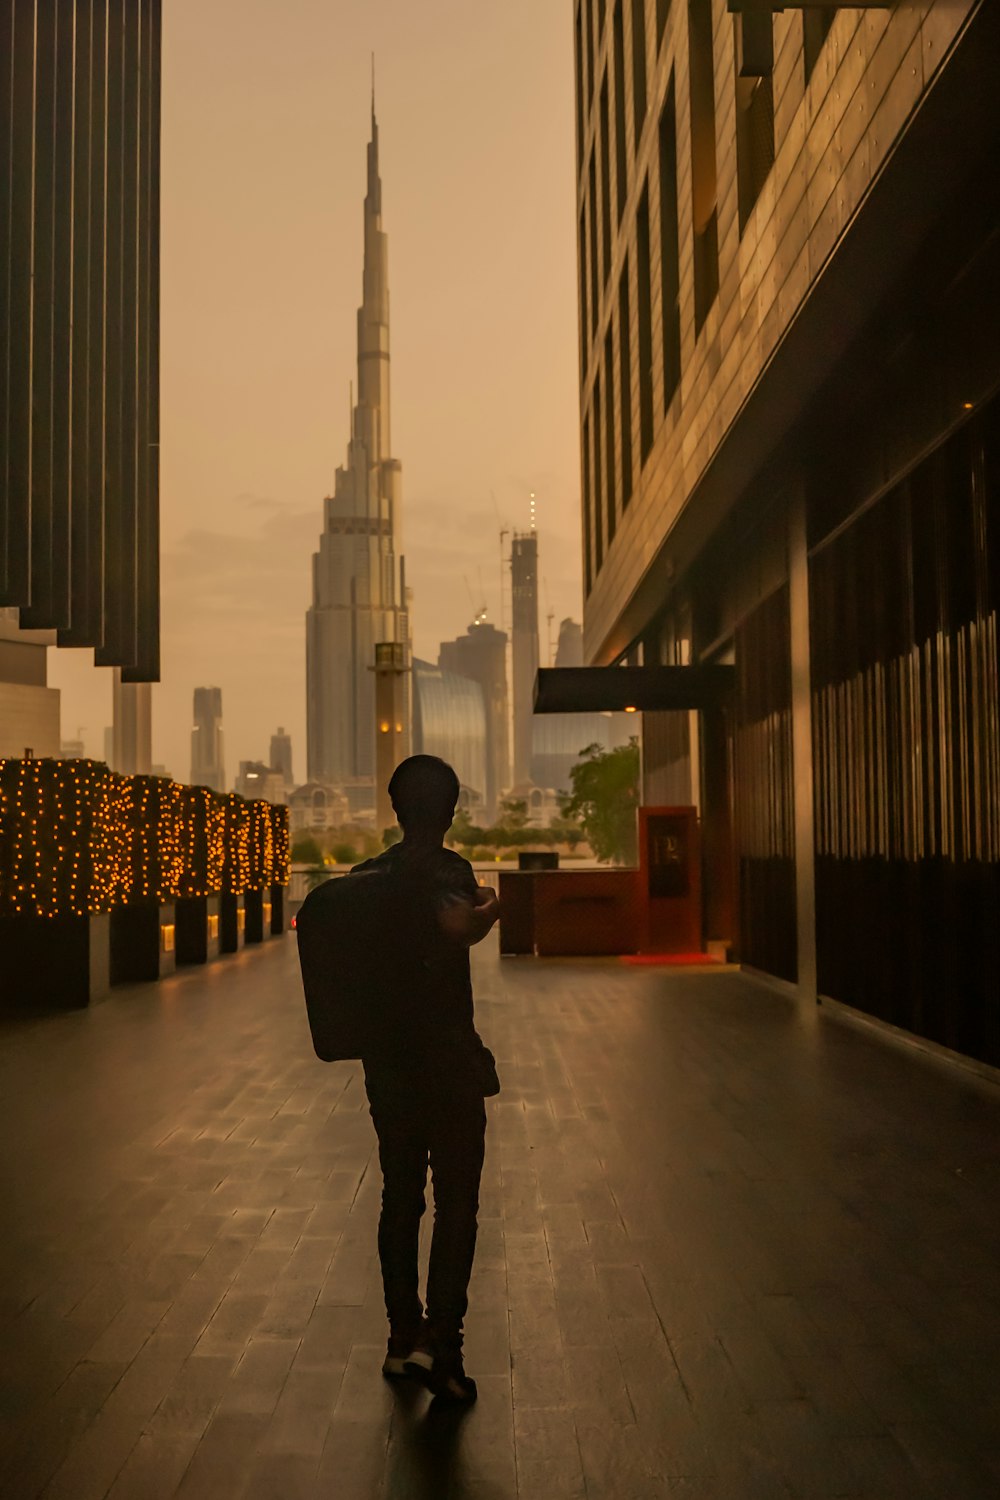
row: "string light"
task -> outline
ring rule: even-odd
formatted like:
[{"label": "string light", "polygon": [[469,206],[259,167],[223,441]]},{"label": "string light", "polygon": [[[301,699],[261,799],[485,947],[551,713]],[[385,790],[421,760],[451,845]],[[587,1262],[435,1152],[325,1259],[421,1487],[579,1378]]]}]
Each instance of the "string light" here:
[{"label": "string light", "polygon": [[163,778],[118,776],[99,761],[0,760],[0,914],[50,917],[96,915],[136,901],[166,901],[287,885],[289,873],[288,808],[182,785]]}]

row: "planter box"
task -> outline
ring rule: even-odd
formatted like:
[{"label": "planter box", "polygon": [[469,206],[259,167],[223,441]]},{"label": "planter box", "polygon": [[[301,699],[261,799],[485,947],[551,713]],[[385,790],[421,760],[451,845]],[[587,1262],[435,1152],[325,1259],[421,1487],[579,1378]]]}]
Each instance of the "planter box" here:
[{"label": "planter box", "polygon": [[[270,909],[267,914],[267,920],[265,920],[265,893],[261,890],[257,891],[247,891],[244,896],[245,916],[245,943],[250,944],[258,944],[270,937]],[[271,907],[269,900],[266,906]]]},{"label": "planter box", "polygon": [[273,936],[281,935],[286,931],[287,887],[274,885],[270,889],[270,931]]},{"label": "planter box", "polygon": [[220,953],[220,897],[182,897],[175,903],[175,945],[176,961],[177,965],[205,963]]},{"label": "planter box", "polygon": [[176,915],[174,905],[146,902],[117,908],[112,912],[110,922],[110,978],[112,984],[134,981],[152,981],[174,972],[176,965]]},{"label": "planter box", "polygon": [[219,953],[236,953],[243,945],[245,920],[244,897],[224,892],[218,899],[220,924],[219,929]]},{"label": "planter box", "polygon": [[110,989],[110,918],[109,914],[48,919],[31,916],[0,917],[0,1005],[11,1010],[49,1010],[82,1008],[107,996]]}]

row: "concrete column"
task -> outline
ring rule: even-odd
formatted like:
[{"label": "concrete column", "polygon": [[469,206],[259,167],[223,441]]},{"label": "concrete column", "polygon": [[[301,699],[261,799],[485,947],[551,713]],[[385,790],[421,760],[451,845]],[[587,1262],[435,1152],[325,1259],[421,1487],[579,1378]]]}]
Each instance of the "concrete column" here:
[{"label": "concrete column", "polygon": [[113,769],[123,775],[149,774],[151,770],[151,685],[147,683],[122,683],[120,668],[114,671],[113,696]]},{"label": "concrete column", "polygon": [[805,495],[800,491],[793,496],[788,511],[788,548],[791,682],[798,961],[798,989],[802,999],[817,999],[814,811],[809,610],[809,591]]}]

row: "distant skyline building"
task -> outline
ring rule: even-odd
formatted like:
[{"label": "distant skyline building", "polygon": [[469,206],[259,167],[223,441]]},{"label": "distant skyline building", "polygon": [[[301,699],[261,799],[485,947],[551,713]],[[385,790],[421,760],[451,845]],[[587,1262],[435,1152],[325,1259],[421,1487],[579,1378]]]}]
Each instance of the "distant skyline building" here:
[{"label": "distant skyline building", "polygon": [[[597,744],[605,751],[625,746],[636,727],[632,716],[623,713],[593,712],[533,715],[531,779],[538,787],[561,792],[572,791],[570,772],[579,760],[581,751],[592,744]],[[583,626],[571,618],[564,618],[560,626],[554,665],[559,668],[575,668],[583,666]]]},{"label": "distant skyline building", "polygon": [[276,805],[286,802],[286,789],[284,779],[281,772],[261,762],[244,760],[240,762],[240,767],[235,783],[234,790],[241,796],[249,800],[265,800]]},{"label": "distant skyline building", "polygon": [[[377,124],[373,96],[364,217],[363,299],[357,322],[358,366],[357,401],[352,410],[346,465],[337,469],[333,496],[324,500],[324,527],[313,563],[313,600],[307,614],[307,776],[310,781],[337,784],[374,778],[376,768],[375,649],[377,643],[399,643],[409,660],[410,636],[404,562],[397,554],[402,465],[391,456],[389,303],[387,237],[382,228]],[[411,710],[406,687],[405,719],[408,733]]]},{"label": "distant skyline building", "polygon": [[285,787],[289,789],[294,785],[292,743],[291,737],[280,725],[275,734],[271,735],[269,757],[269,763],[271,768],[281,773]]},{"label": "distant skyline building", "polygon": [[376,728],[375,801],[376,833],[396,827],[396,818],[388,791],[389,783],[396,766],[410,755],[412,741],[411,708],[412,700],[411,669],[406,644],[402,642],[377,642],[375,646],[375,706]]},{"label": "distant skyline building", "polygon": [[537,534],[533,531],[514,534],[512,540],[512,687],[513,709],[513,783],[519,785],[531,780],[533,700],[535,680],[539,664],[538,596],[538,553]]},{"label": "distant skyline building", "polygon": [[291,791],[288,800],[291,833],[323,833],[340,827],[349,821],[350,811],[348,800],[344,793],[338,789],[311,782],[307,782]]},{"label": "distant skyline building", "polygon": [[508,635],[485,620],[478,619],[468,626],[467,632],[455,640],[440,643],[438,666],[446,672],[455,674],[478,684],[482,690],[486,724],[485,786],[481,788],[484,801],[483,816],[490,822],[496,816],[501,798],[511,784],[510,747],[510,715],[507,667]]},{"label": "distant skyline building", "polygon": [[206,786],[220,793],[226,789],[225,781],[222,716],[222,690],[217,687],[199,687],[194,689],[193,706],[193,722],[191,748],[191,784]]},{"label": "distant skyline building", "polygon": [[583,635],[582,624],[568,617],[561,621],[554,664],[557,668],[580,667],[584,665],[583,648]]},{"label": "distant skyline building", "polygon": [[485,699],[481,685],[467,677],[415,658],[413,665],[414,752],[439,756],[453,767],[462,786],[476,793],[484,803],[487,774],[487,720]]}]

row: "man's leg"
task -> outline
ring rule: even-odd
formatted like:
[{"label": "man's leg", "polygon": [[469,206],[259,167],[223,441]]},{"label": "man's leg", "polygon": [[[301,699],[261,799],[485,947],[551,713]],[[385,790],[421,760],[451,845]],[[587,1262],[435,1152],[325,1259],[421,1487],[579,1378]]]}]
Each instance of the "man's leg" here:
[{"label": "man's leg", "polygon": [[378,1232],[378,1246],[387,1314],[393,1334],[409,1335],[419,1329],[423,1311],[418,1289],[418,1251],[420,1219],[425,1209],[425,1189],[428,1159],[428,1141],[419,1110],[415,1108],[413,1092],[398,1077],[367,1068],[366,1087],[379,1145],[379,1156],[383,1179],[382,1204]]},{"label": "man's leg", "polygon": [[460,1352],[462,1345],[462,1328],[468,1300],[468,1289],[476,1244],[480,1178],[484,1159],[486,1114],[482,1096],[464,1095],[440,1098],[431,1118],[430,1163],[433,1177],[434,1221],[427,1289],[427,1315],[432,1340],[441,1353]]}]

